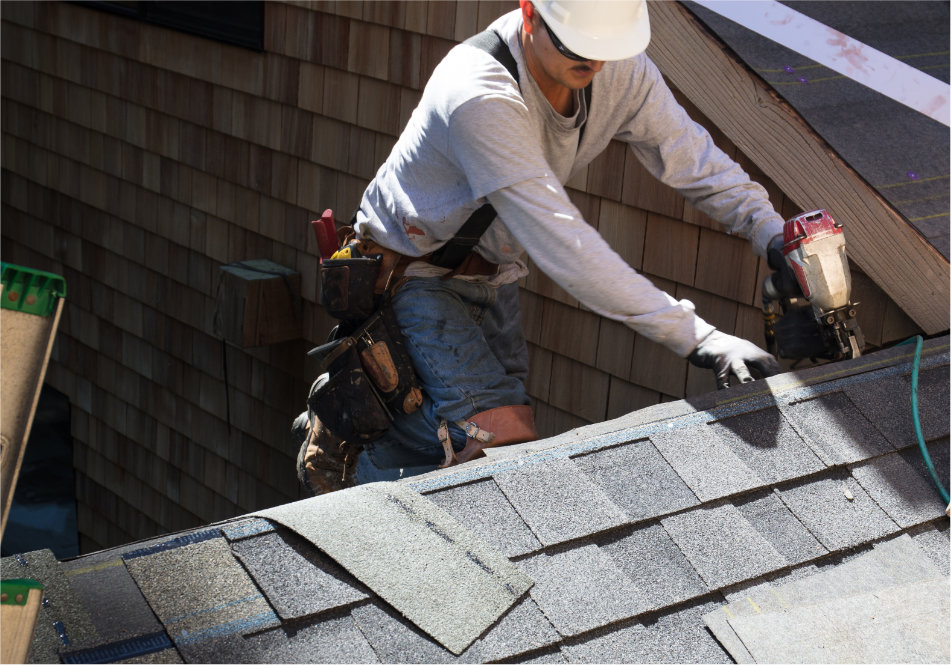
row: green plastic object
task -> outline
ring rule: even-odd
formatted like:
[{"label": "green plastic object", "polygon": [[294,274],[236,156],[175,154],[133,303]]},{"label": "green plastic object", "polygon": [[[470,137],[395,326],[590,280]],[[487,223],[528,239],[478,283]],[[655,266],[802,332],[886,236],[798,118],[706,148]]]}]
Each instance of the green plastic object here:
[{"label": "green plastic object", "polygon": [[64,278],[58,275],[3,262],[2,267],[2,280],[3,290],[0,299],[0,307],[46,317],[51,315],[55,309],[58,299],[66,297],[66,286]]},{"label": "green plastic object", "polygon": [[25,605],[30,589],[36,589],[43,590],[43,585],[35,580],[29,579],[12,579],[0,581],[0,604],[7,605]]}]

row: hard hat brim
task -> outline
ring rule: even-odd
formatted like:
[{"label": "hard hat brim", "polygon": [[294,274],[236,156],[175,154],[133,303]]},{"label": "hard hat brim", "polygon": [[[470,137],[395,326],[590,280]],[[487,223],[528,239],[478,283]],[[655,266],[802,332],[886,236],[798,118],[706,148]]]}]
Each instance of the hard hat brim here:
[{"label": "hard hat brim", "polygon": [[604,38],[596,38],[581,32],[563,24],[551,24],[552,28],[566,47],[576,54],[591,60],[604,61],[624,60],[640,54],[647,49],[651,36],[649,22],[645,20],[640,22],[628,31]]}]

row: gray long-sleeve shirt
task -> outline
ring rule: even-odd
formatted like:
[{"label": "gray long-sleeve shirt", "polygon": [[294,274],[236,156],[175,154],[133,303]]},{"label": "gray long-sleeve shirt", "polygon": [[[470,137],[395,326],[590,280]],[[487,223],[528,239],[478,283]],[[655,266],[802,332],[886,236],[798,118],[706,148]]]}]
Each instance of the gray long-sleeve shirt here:
[{"label": "gray long-sleeve shirt", "polygon": [[[764,189],[715,146],[707,132],[688,117],[645,54],[623,61],[607,62],[594,79],[590,110],[579,92],[573,117],[560,116],[549,104],[527,70],[519,37],[522,16],[516,9],[492,24],[508,45],[518,65],[520,87],[505,68],[488,53],[464,44],[453,48],[435,70],[402,136],[366,191],[357,214],[357,233],[406,255],[423,256],[450,240],[471,213],[488,200],[499,214],[476,248],[484,257],[504,267],[493,283],[512,282],[524,273],[523,252],[559,285],[595,312],[623,323],[684,357],[714,329],[695,314],[693,304],[662,292],[623,261],[585,220],[568,197],[562,185],[596,158],[614,138],[628,143],[643,166],[655,177],[679,191],[692,205],[722,223],[729,232],[749,239],[755,252],[763,257],[769,240],[782,231],[782,220],[775,212]],[[407,274],[438,274],[441,270],[424,263],[413,263]],[[579,145],[580,125],[586,128]]]}]

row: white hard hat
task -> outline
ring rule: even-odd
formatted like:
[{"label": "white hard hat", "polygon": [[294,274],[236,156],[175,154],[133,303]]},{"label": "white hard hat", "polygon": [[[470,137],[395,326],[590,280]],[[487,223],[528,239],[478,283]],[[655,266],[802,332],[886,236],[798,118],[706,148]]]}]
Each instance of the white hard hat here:
[{"label": "white hard hat", "polygon": [[650,40],[650,30],[646,0],[533,0],[533,4],[549,27],[570,51],[591,60],[611,61],[625,59],[639,54],[645,50]]}]

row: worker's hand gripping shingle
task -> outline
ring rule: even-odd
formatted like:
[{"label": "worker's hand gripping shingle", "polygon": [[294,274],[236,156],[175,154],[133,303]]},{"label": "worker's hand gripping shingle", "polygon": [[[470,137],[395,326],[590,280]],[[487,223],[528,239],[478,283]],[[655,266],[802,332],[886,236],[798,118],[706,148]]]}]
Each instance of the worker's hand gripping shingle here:
[{"label": "worker's hand gripping shingle", "polygon": [[715,330],[706,337],[688,356],[688,360],[696,366],[707,369],[713,369],[716,375],[718,389],[729,388],[731,374],[737,377],[739,383],[747,383],[754,380],[751,370],[759,374],[758,378],[764,378],[778,373],[783,370],[774,357],[747,340],[726,334]]}]

